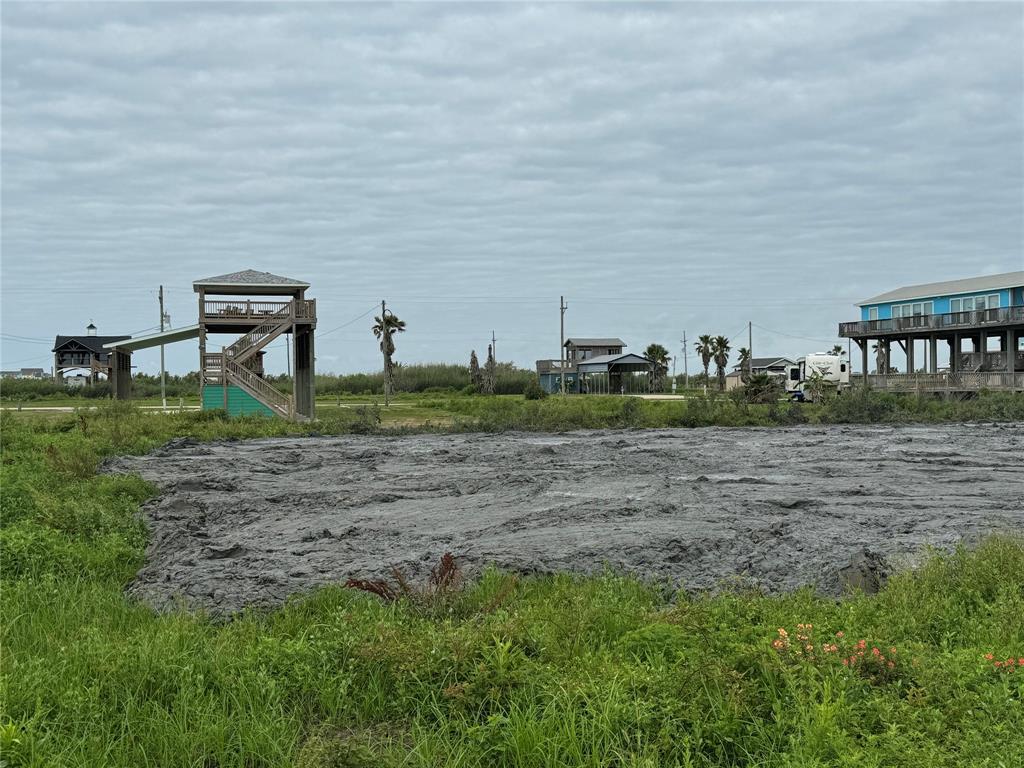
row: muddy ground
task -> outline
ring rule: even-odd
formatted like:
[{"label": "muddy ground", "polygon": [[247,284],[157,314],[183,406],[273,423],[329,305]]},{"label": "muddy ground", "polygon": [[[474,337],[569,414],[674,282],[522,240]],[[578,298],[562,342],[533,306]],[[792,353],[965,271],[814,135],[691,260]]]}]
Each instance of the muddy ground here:
[{"label": "muddy ground", "polygon": [[712,589],[737,579],[777,592],[812,583],[826,593],[839,594],[850,582],[871,590],[887,570],[907,566],[926,544],[947,547],[990,531],[1024,531],[1024,425],[947,425],[902,427],[849,427],[582,432],[556,435],[439,435],[276,439],[206,444],[180,439],[146,456],[109,461],[106,472],[138,472],[164,491],[142,509],[152,534],[146,562],[129,591],[161,610],[182,601],[220,613],[249,605],[277,605],[293,594],[350,577],[380,578],[395,564],[412,577],[423,578],[441,553],[451,550],[470,574],[489,563],[520,572],[589,571],[608,565],[691,589]]}]

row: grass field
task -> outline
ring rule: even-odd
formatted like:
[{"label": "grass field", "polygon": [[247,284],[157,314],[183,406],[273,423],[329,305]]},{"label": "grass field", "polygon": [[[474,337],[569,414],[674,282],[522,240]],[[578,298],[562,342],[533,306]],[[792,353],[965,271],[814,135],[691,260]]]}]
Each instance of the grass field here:
[{"label": "grass field", "polygon": [[[118,405],[95,412],[51,415],[0,414],[0,563],[0,759],[12,766],[642,766],[1017,766],[1024,747],[1024,542],[991,538],[974,551],[930,557],[919,571],[896,577],[881,594],[833,601],[803,591],[776,599],[737,591],[709,597],[680,595],[612,573],[590,578],[563,576],[523,578],[491,571],[476,583],[412,589],[395,602],[341,586],[322,590],[273,613],[248,612],[224,623],[184,611],[159,616],[125,598],[122,590],[141,562],[147,534],[135,511],[154,490],[137,478],[98,476],[94,470],[105,455],[147,451],[173,437],[237,438],[369,427],[373,419],[355,415],[306,426],[265,419],[225,420],[215,413],[149,414]],[[481,405],[470,399],[410,403],[409,410],[483,419],[491,429],[518,418],[521,424],[556,427],[585,417],[552,399],[530,414],[521,400]],[[664,404],[627,405],[611,397],[600,419],[622,425],[656,418]]]}]

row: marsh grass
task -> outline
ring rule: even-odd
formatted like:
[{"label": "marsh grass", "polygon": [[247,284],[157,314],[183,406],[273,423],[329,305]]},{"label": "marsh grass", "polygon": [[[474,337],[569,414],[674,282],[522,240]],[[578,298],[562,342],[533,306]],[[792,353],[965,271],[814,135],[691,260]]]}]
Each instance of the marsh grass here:
[{"label": "marsh grass", "polygon": [[[917,571],[895,576],[880,594],[831,601],[804,590],[774,598],[739,590],[708,596],[680,594],[615,573],[515,577],[493,570],[448,589],[434,611],[403,597],[390,601],[339,586],[319,590],[272,612],[247,611],[225,622],[182,610],[159,615],[125,597],[123,589],[141,562],[146,533],[135,512],[154,490],[137,478],[91,474],[108,455],[147,451],[174,437],[220,439],[348,429],[256,419],[226,420],[221,414],[139,415],[128,408],[56,419],[2,421],[0,477],[0,759],[10,766],[507,766],[1017,766],[1024,751],[1024,675],[1001,672],[983,657],[1024,656],[1024,542],[992,537],[972,550],[930,554]],[[838,665],[792,663],[771,646],[779,628],[799,623],[900,651],[901,675],[872,679]],[[531,424],[560,424],[564,413],[537,411]],[[625,420],[609,401],[605,417]],[[646,403],[629,419],[647,418]]]}]

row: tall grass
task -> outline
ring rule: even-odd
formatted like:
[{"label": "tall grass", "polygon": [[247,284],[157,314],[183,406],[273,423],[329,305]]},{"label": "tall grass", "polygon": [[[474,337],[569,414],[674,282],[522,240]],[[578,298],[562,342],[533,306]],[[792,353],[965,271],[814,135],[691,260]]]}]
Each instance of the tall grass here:
[{"label": "tall grass", "polygon": [[[111,454],[146,451],[172,437],[221,438],[267,436],[325,428],[265,419],[226,420],[216,413],[153,416],[118,407],[48,420],[2,417],[0,429],[0,759],[13,766],[511,766],[912,766],[1017,765],[1024,750],[1024,670],[997,668],[984,655],[1024,657],[1024,541],[994,537],[972,551],[932,554],[917,571],[897,576],[876,596],[854,595],[839,602],[804,591],[774,598],[746,592],[690,596],[610,572],[591,577],[559,575],[515,579],[493,570],[445,598],[444,610],[426,610],[414,599],[387,602],[355,590],[327,587],[271,613],[250,611],[224,622],[181,610],[157,616],[122,592],[141,561],[146,532],[135,511],[154,490],[138,478],[97,476],[94,468]],[[895,652],[899,666],[882,682],[825,657],[804,660],[772,648],[781,626],[796,634],[798,622],[826,640],[840,633]],[[646,403],[612,398],[594,401],[606,420],[647,418]],[[558,405],[582,420],[583,399]],[[529,417],[546,426],[562,421],[540,410]]]}]

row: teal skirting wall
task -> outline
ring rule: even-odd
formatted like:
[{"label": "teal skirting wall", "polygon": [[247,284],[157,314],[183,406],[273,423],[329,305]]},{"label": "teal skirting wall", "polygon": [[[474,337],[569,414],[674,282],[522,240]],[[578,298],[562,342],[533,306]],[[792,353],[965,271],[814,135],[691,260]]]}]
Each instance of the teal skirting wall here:
[{"label": "teal skirting wall", "polygon": [[[242,389],[234,385],[227,385],[227,411],[230,416],[250,415],[257,414],[268,416],[275,416],[274,412],[268,407]],[[203,389],[202,406],[203,410],[224,409],[224,394],[222,385],[205,385]]]}]

